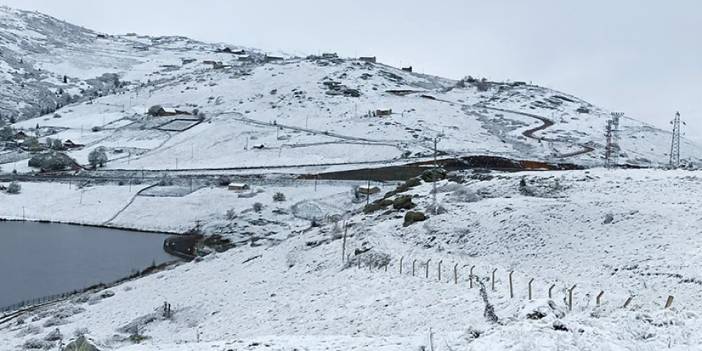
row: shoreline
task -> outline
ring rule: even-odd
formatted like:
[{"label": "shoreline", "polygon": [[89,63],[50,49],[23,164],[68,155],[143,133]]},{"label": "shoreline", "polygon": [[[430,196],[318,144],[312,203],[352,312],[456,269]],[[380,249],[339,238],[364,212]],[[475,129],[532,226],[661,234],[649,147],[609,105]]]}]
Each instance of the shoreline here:
[{"label": "shoreline", "polygon": [[0,222],[28,222],[32,223],[55,224],[60,224],[81,226],[88,227],[107,229],[124,230],[122,231],[138,232],[146,234],[170,236],[179,236],[188,235],[183,233],[170,231],[161,230],[143,229],[138,229],[129,227],[117,226],[113,225],[91,224],[82,223],[78,222],[66,221],[44,220],[32,219],[24,219],[8,218],[0,217]]}]

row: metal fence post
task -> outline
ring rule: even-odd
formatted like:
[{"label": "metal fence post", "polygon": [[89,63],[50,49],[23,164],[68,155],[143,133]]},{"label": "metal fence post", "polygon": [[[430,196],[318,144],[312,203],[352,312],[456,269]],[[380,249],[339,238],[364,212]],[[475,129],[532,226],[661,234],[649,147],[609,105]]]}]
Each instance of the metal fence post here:
[{"label": "metal fence post", "polygon": [[627,308],[629,304],[630,304],[634,297],[635,296],[631,296],[628,298],[627,299],[622,307],[623,308]]},{"label": "metal fence post", "polygon": [[573,291],[576,287],[578,285],[574,284],[569,291],[568,298],[568,307],[569,311],[572,311],[572,301]]},{"label": "metal fence post", "polygon": [[554,284],[550,286],[548,291],[548,295],[549,299],[552,299],[552,290],[555,288],[556,284]]},{"label": "metal fence post", "polygon": [[599,291],[601,292],[597,295],[596,300],[596,304],[598,307],[601,303],[601,299],[604,293],[604,291]]},{"label": "metal fence post", "polygon": [[664,308],[666,309],[670,308],[673,302],[674,297],[671,295],[669,295],[666,301],[665,306]]},{"label": "metal fence post", "polygon": [[469,272],[469,288],[473,288],[473,271],[475,267],[475,265],[472,265]]},{"label": "metal fence post", "polygon": [[440,260],[438,263],[438,281],[441,281],[441,275],[442,271],[441,273],[442,263],[444,261]]},{"label": "metal fence post", "polygon": [[403,264],[404,256],[401,256],[399,263],[399,274],[402,275],[403,271]]},{"label": "metal fence post", "polygon": [[492,291],[495,291],[495,274],[497,270],[498,269],[494,269],[492,272]]},{"label": "metal fence post", "polygon": [[455,264],[454,267],[453,272],[454,270],[454,284],[457,284],[458,282],[457,270],[458,264]]},{"label": "metal fence post", "polygon": [[534,280],[534,278],[531,278],[528,283],[528,297],[531,302],[532,299],[532,284]]},{"label": "metal fence post", "polygon": [[510,298],[514,298],[513,289],[513,281],[512,277],[514,272],[512,271],[510,271],[509,276],[509,290]]},{"label": "metal fence post", "polygon": [[428,259],[426,263],[425,270],[425,278],[429,279],[429,267],[431,260],[432,259]]},{"label": "metal fence post", "polygon": [[415,276],[416,258],[414,261],[413,259],[412,266],[412,276]]}]

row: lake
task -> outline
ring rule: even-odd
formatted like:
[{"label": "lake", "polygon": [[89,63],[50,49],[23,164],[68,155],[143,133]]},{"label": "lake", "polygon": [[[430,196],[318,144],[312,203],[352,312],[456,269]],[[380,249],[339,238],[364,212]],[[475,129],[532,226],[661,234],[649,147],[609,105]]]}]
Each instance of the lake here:
[{"label": "lake", "polygon": [[166,235],[103,228],[51,223],[17,222],[0,222],[0,307],[11,305],[25,300],[82,289],[95,284],[113,282],[152,265],[177,260],[163,251],[162,246]]}]

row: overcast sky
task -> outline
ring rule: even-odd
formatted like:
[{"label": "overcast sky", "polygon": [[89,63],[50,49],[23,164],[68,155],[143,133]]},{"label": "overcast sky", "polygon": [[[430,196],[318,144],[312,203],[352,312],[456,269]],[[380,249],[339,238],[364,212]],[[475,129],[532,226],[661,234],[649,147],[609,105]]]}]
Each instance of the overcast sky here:
[{"label": "overcast sky", "polygon": [[115,34],[130,32],[159,35],[183,35],[204,41],[223,42],[269,50],[278,50],[301,54],[335,51],[344,56],[377,56],[381,62],[396,65],[413,65],[416,71],[453,78],[470,75],[498,80],[510,79],[528,81],[571,93],[605,108],[622,111],[628,115],[666,129],[675,112],[679,110],[688,124],[687,137],[702,141],[702,127],[695,124],[702,111],[702,39],[702,2],[695,0],[660,1],[646,0],[593,0],[583,1],[549,0],[478,1],[466,0],[423,1],[419,0],[360,0],[346,1],[320,0],[248,0],[127,0],[105,1],[83,0],[0,0],[1,5],[44,12],[67,21],[100,31]]}]

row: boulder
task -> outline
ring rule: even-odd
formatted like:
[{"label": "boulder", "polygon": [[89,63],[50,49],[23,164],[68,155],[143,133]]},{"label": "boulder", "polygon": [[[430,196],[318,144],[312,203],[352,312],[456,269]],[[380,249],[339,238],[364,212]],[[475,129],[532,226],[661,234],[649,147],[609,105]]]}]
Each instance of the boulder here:
[{"label": "boulder", "polygon": [[420,178],[426,182],[432,182],[441,180],[446,179],[447,175],[447,171],[441,168],[436,168],[432,169],[426,170],[421,174]]},{"label": "boulder", "polygon": [[424,213],[416,211],[409,211],[405,214],[403,226],[407,227],[408,226],[413,224],[414,223],[424,221],[428,218],[426,216]]},{"label": "boulder", "polygon": [[85,336],[80,336],[80,337],[67,345],[64,349],[64,351],[98,351],[100,350],[96,347],[85,338]]},{"label": "boulder", "polygon": [[412,197],[408,195],[400,195],[402,196],[397,196],[393,202],[393,208],[397,210],[402,209],[410,209],[414,207],[415,206],[412,202]]}]

